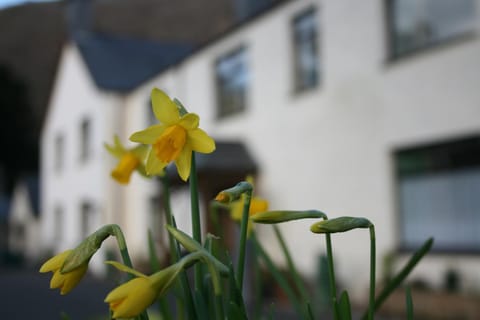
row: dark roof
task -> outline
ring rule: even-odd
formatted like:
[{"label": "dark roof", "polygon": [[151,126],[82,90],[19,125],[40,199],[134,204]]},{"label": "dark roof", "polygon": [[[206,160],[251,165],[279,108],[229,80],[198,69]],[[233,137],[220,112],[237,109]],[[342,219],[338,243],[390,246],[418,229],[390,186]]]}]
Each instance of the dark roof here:
[{"label": "dark roof", "polygon": [[74,35],[73,39],[78,47],[87,66],[97,86],[103,89],[119,91],[128,91],[135,88],[145,81],[159,73],[169,66],[184,58],[193,50],[194,46],[188,43],[156,41],[157,42],[125,38],[90,32],[83,32]]}]

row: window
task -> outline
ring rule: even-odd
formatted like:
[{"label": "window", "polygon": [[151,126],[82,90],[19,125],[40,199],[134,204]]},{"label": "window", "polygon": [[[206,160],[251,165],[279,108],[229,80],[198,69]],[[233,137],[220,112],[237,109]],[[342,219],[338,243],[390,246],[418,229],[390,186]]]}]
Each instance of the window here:
[{"label": "window", "polygon": [[81,123],[80,130],[80,159],[82,162],[87,161],[90,155],[91,141],[91,127],[90,120],[88,119],[83,119]]},{"label": "window", "polygon": [[392,58],[432,45],[473,30],[475,26],[475,9],[474,0],[389,0],[387,3],[387,12],[390,35],[390,54]]},{"label": "window", "polygon": [[409,250],[419,247],[427,238],[433,236],[435,240],[434,250],[449,252],[457,251],[479,251],[480,243],[480,136],[476,136],[440,144],[398,151],[394,153],[397,184],[397,197],[400,216],[400,236],[401,248]]},{"label": "window", "polygon": [[64,215],[63,208],[60,206],[56,206],[54,210],[54,224],[53,222],[54,230],[54,241],[58,243],[63,240],[62,238],[64,233],[61,231],[65,229],[64,222]]},{"label": "window", "polygon": [[83,202],[81,205],[81,234],[82,238],[84,238],[91,234],[94,230],[93,230],[95,226],[94,223],[94,217],[95,219],[94,212],[95,214],[93,205],[89,202]]},{"label": "window", "polygon": [[63,166],[64,146],[64,138],[61,134],[57,134],[55,138],[54,147],[54,167],[55,171],[59,172],[62,168]]},{"label": "window", "polygon": [[238,113],[242,111],[246,108],[246,100],[248,81],[247,55],[245,48],[240,48],[229,54],[218,59],[215,66],[217,90],[217,102],[218,106],[217,111],[217,115],[219,118]]},{"label": "window", "polygon": [[318,58],[317,29],[316,23],[317,15],[315,9],[309,9],[309,10],[301,14],[294,18],[292,27],[293,31],[294,82],[296,92],[316,87],[319,81]]}]

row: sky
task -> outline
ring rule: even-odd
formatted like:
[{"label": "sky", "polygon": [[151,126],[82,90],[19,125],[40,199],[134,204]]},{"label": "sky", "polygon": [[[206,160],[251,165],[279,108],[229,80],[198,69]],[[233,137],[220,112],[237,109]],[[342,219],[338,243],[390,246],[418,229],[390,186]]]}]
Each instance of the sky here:
[{"label": "sky", "polygon": [[0,9],[12,6],[30,2],[41,2],[52,1],[50,0],[0,0]]}]

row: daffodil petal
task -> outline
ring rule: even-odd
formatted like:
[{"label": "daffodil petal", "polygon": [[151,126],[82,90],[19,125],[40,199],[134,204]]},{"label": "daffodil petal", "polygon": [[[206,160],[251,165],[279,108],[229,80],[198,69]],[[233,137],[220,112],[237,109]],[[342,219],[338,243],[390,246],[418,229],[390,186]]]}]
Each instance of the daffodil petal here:
[{"label": "daffodil petal", "polygon": [[199,124],[199,116],[193,113],[189,113],[185,115],[180,119],[179,124],[180,125],[187,130],[192,130],[198,128]]},{"label": "daffodil petal", "polygon": [[164,92],[156,88],[154,88],[151,93],[152,105],[153,111],[156,118],[163,124],[169,125],[176,124],[180,119],[178,107],[176,105]]},{"label": "daffodil petal", "polygon": [[193,151],[204,153],[210,153],[214,151],[216,147],[215,142],[206,132],[199,128],[187,131],[188,137],[188,143]]},{"label": "daffodil petal", "polygon": [[141,131],[136,132],[131,135],[130,137],[130,141],[136,142],[144,144],[152,144],[156,141],[166,128],[166,126],[162,124],[158,124],[149,127]]},{"label": "daffodil petal", "polygon": [[152,303],[156,296],[156,293],[151,284],[150,280],[147,278],[136,278],[116,288],[107,295],[104,302],[111,303],[119,302],[113,309],[113,318],[130,318],[139,314]]},{"label": "daffodil petal", "polygon": [[164,168],[169,164],[167,163],[161,162],[156,156],[154,150],[151,150],[148,156],[146,164],[145,169],[148,175],[157,175],[161,173]]},{"label": "daffodil petal", "polygon": [[53,271],[60,269],[68,255],[73,251],[71,250],[67,250],[51,258],[42,265],[39,271],[42,273]]},{"label": "daffodil petal", "polygon": [[58,271],[57,271],[55,272],[54,272],[50,282],[50,288],[53,289],[60,287],[64,284],[65,280],[65,276],[63,275]]},{"label": "daffodil petal", "polygon": [[189,177],[191,168],[192,150],[187,146],[186,145],[175,161],[178,173],[182,179],[183,181],[187,181],[188,177]]},{"label": "daffodil petal", "polygon": [[80,281],[82,279],[88,268],[88,265],[85,264],[71,271],[64,275],[65,276],[65,280],[62,287],[61,288],[60,295],[64,295],[70,292]]}]

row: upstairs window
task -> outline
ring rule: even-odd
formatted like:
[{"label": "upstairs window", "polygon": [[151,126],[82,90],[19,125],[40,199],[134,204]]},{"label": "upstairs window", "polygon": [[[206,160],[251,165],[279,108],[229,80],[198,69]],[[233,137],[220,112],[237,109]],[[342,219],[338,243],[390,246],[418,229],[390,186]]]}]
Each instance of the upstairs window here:
[{"label": "upstairs window", "polygon": [[217,93],[217,117],[220,118],[235,114],[241,112],[246,109],[246,103],[249,77],[247,63],[247,54],[246,49],[242,47],[218,59],[215,66]]},{"label": "upstairs window", "polygon": [[317,86],[319,81],[319,72],[318,67],[319,63],[318,50],[317,27],[317,15],[315,9],[310,9],[295,17],[292,24],[293,36],[294,81],[295,91],[303,91]]},{"label": "upstairs window", "polygon": [[88,202],[83,202],[81,205],[80,212],[81,218],[81,235],[84,239],[85,238],[93,232],[95,225],[95,212],[92,203]]},{"label": "upstairs window", "polygon": [[476,22],[474,0],[387,0],[387,7],[388,25],[390,32],[390,54],[391,58],[396,58],[400,56],[444,41],[473,30]]},{"label": "upstairs window", "polygon": [[398,209],[400,214],[400,244],[402,249],[411,250],[417,248],[429,237],[433,236],[435,240],[434,250],[448,252],[478,252],[480,247],[480,135],[463,139],[422,147],[408,149],[397,151],[394,155],[396,172]]},{"label": "upstairs window", "polygon": [[80,126],[80,160],[83,162],[87,161],[90,156],[91,148],[91,123],[89,119],[83,119]]},{"label": "upstairs window", "polygon": [[53,234],[55,242],[60,243],[63,239],[64,241],[63,237],[64,235],[62,231],[66,229],[64,218],[64,214],[63,207],[59,205],[57,205],[54,209],[54,223],[53,221],[54,230]]},{"label": "upstairs window", "polygon": [[64,165],[64,136],[60,134],[55,135],[54,148],[54,170],[59,173],[62,169]]}]

